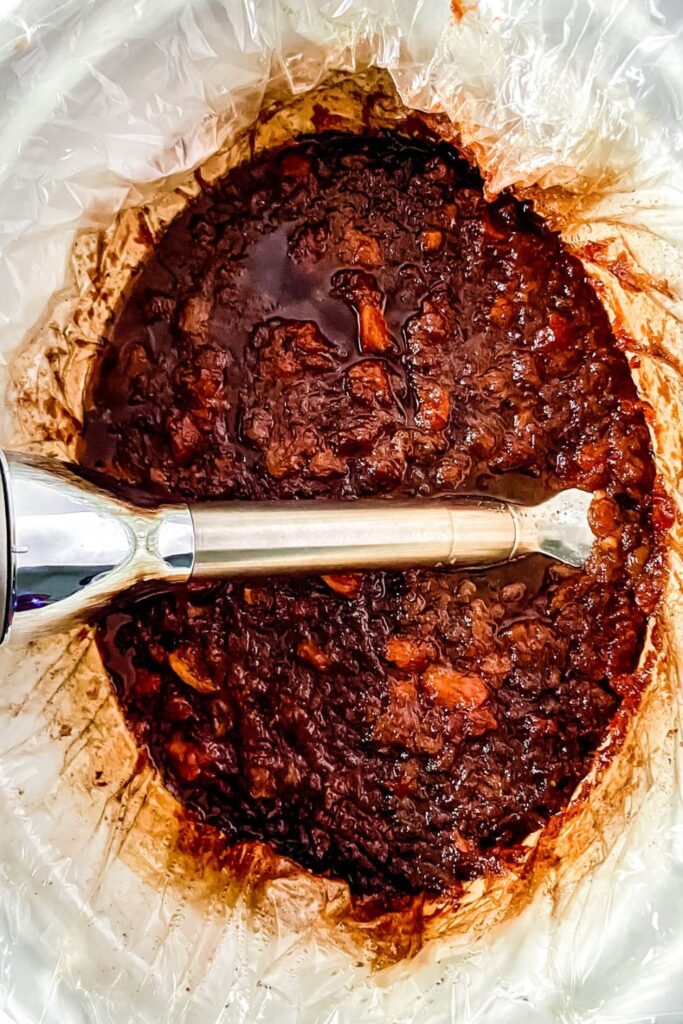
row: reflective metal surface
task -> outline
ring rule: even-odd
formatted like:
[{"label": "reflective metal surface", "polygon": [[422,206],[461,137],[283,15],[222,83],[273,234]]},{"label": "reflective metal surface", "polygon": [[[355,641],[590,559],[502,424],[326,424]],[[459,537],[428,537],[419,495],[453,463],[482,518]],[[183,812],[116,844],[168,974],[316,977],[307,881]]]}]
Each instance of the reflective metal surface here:
[{"label": "reflective metal surface", "polygon": [[119,500],[85,482],[59,463],[7,452],[6,473],[12,517],[10,563],[5,577],[11,597],[11,612],[8,627],[13,637],[33,638],[85,619],[90,613],[106,605],[116,593],[144,580],[159,580],[164,584],[187,581],[192,564],[192,529],[188,509],[183,506],[148,511]]},{"label": "reflective metal surface", "polygon": [[591,496],[579,490],[568,490],[532,508],[494,499],[463,496],[448,499],[407,501],[360,500],[343,503],[300,501],[264,503],[219,503],[191,506],[195,537],[194,577],[208,577],[306,571],[313,572],[360,568],[457,565],[471,568],[499,563],[537,551],[574,566],[581,566],[589,555],[594,538],[587,519]]},{"label": "reflective metal surface", "polygon": [[8,453],[0,468],[0,642],[7,634],[28,640],[82,620],[108,603],[117,593],[143,581],[156,581],[160,587],[194,578],[298,572],[455,565],[476,568],[539,552],[579,567],[589,555],[594,539],[587,519],[591,496],[576,490],[567,491],[531,508],[491,498],[462,496],[445,499],[407,501],[361,500],[348,502],[296,501],[165,506],[150,510],[138,508],[87,483],[61,463]]},{"label": "reflective metal surface", "polygon": [[518,537],[515,521],[509,505],[495,500],[462,497],[448,500],[410,501],[357,500],[343,503],[312,501],[290,501],[267,503],[224,503],[191,506],[195,535],[195,563],[193,575],[198,577],[307,571],[314,572],[364,568],[453,565],[480,566],[510,559]]},{"label": "reflective metal surface", "polygon": [[568,489],[536,506],[512,506],[517,523],[518,538],[511,557],[538,552],[575,567],[582,566],[590,554],[595,538],[589,523],[589,510],[592,499],[592,494],[576,489]]},{"label": "reflective metal surface", "polygon": [[11,548],[13,529],[13,520],[10,493],[9,471],[5,457],[0,450],[0,645],[7,634],[12,616],[13,600],[12,583],[13,579],[12,552]]}]

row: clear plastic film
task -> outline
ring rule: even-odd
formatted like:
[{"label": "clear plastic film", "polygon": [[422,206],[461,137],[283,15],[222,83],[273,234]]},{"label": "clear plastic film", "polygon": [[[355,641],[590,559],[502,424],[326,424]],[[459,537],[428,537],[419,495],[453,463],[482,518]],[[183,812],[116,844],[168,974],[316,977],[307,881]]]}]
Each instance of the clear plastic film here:
[{"label": "clear plastic film", "polygon": [[[395,0],[130,2],[23,0],[0,22],[0,347],[8,389],[2,441],[15,447],[69,457],[78,435],[83,385],[112,305],[156,236],[199,188],[193,170],[210,180],[260,147],[275,145],[310,127],[316,103],[354,131],[368,115],[379,125],[397,123],[410,109],[441,115],[440,130],[458,140],[481,166],[490,194],[511,186],[550,220],[592,274],[651,409],[653,441],[662,479],[678,503],[683,411],[683,23],[675,10],[638,0],[482,0],[454,4]],[[528,842],[528,859],[516,876],[472,883],[461,901],[418,901],[410,920],[362,917],[342,884],[310,877],[260,847],[218,852],[178,818],[177,806],[149,766],[140,763],[87,628],[0,654],[0,997],[16,1022],[70,1023],[355,1022],[528,1024],[683,1020],[683,802],[679,732],[680,666],[683,662],[681,529],[673,529],[668,587],[643,657],[652,679],[615,755],[600,762],[568,812]]]}]

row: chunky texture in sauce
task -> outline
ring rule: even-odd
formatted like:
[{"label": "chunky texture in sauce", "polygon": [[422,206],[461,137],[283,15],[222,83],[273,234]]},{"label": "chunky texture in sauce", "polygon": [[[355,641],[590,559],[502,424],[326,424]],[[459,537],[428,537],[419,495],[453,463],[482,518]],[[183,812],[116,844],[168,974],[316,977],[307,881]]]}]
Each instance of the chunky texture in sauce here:
[{"label": "chunky texture in sauce", "polygon": [[422,495],[472,489],[533,499],[571,485],[606,493],[593,507],[599,542],[586,568],[577,572],[539,558],[478,574],[450,571],[378,572],[199,585],[119,606],[100,626],[100,647],[132,727],[182,801],[236,840],[263,839],[309,868],[345,878],[356,893],[435,891],[499,866],[501,854],[560,810],[587,769],[629,682],[658,593],[661,557],[654,469],[642,407],[605,315],[580,266],[530,210],[508,196],[487,204],[479,178],[448,145],[389,136],[367,138],[328,134],[261,158],[205,191],[165,233],[116,318],[90,390],[82,463],[168,499]]}]

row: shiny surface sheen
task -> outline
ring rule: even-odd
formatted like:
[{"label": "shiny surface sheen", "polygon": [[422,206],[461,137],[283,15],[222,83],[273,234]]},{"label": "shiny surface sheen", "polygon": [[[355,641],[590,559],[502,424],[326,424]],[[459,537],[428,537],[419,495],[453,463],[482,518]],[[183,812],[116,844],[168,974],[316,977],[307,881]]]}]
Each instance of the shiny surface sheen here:
[{"label": "shiny surface sheen", "polygon": [[314,502],[233,503],[191,506],[196,545],[193,578],[309,571],[345,571],[357,569],[457,565],[487,565],[509,559],[515,549],[517,534],[514,506],[493,500],[467,499],[444,502],[393,502],[361,500],[341,503]]},{"label": "shiny surface sheen", "polygon": [[532,501],[569,486],[607,492],[592,508],[592,522],[600,540],[582,571],[551,564],[540,556],[486,572],[418,570],[207,583],[116,609],[102,624],[100,645],[130,722],[180,799],[233,837],[264,839],[309,867],[346,878],[357,893],[397,894],[439,889],[499,866],[507,851],[566,804],[625,694],[643,684],[632,677],[647,620],[658,599],[666,505],[653,495],[654,469],[642,407],[602,310],[579,265],[529,211],[508,197],[485,204],[479,179],[450,148],[428,142],[324,136],[234,172],[173,224],[144,269],[111,331],[89,398],[82,457],[85,464],[167,497],[204,500],[427,495],[472,489]]},{"label": "shiny surface sheen", "polygon": [[115,596],[143,581],[154,580],[161,589],[190,579],[192,548],[191,520],[187,506],[176,505],[142,510],[79,478],[68,465],[60,461],[6,451],[1,462],[6,508],[0,508],[0,516],[11,540],[11,553],[0,584],[0,605],[5,598],[4,589],[6,582],[10,608],[6,631],[0,630],[0,644],[8,637],[25,642],[69,628],[108,606]]}]

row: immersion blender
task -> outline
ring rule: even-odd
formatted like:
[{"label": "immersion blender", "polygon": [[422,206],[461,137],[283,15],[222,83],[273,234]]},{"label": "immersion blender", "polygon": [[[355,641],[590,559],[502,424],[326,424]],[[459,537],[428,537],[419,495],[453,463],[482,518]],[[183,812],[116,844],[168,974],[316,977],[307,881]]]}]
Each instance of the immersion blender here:
[{"label": "immersion blender", "polygon": [[595,540],[587,518],[591,495],[571,488],[533,507],[477,495],[408,500],[221,502],[138,507],[84,481],[63,462],[0,451],[0,644],[10,637],[28,641],[88,619],[119,592],[143,581],[155,582],[159,590],[192,580],[300,572],[316,573],[360,569],[457,566],[474,568],[500,563],[537,551],[573,566],[583,565]]}]

